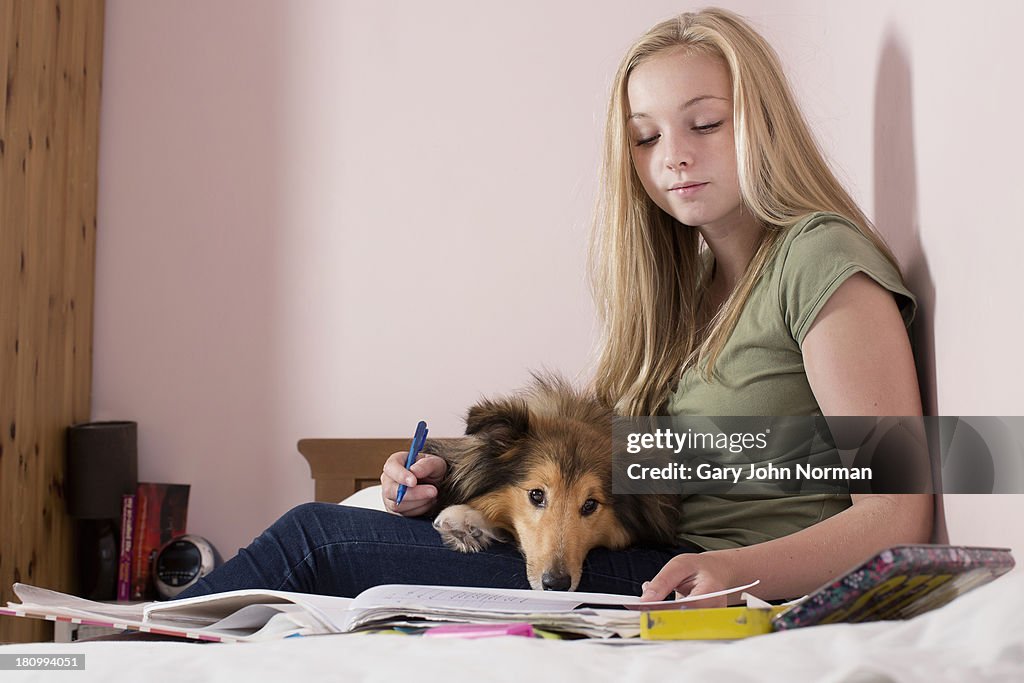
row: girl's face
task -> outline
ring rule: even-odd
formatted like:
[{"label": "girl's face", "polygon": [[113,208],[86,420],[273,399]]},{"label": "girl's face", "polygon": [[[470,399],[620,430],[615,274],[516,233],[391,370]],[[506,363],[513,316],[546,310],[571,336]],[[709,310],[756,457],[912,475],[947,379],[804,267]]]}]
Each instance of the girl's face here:
[{"label": "girl's face", "polygon": [[725,63],[716,57],[673,49],[656,55],[633,69],[627,84],[629,115],[627,137],[631,144],[633,164],[644,188],[656,205],[685,225],[713,230],[734,227],[742,214],[734,139],[731,79]]}]

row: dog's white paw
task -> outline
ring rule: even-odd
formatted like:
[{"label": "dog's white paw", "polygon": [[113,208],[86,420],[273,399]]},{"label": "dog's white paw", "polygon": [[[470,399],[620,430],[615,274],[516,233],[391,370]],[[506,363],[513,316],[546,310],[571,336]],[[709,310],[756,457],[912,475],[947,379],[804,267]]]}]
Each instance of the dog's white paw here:
[{"label": "dog's white paw", "polygon": [[444,543],[452,549],[463,552],[476,552],[485,548],[495,540],[502,541],[508,537],[502,529],[492,526],[480,512],[468,505],[452,505],[441,511],[434,521],[433,526],[440,534]]}]

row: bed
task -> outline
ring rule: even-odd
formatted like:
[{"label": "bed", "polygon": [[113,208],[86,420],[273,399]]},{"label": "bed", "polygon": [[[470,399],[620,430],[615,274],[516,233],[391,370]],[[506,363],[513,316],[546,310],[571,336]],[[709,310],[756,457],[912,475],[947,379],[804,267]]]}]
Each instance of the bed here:
[{"label": "bed", "polygon": [[[83,642],[72,644],[27,644],[0,646],[0,654],[85,654],[85,670],[66,675],[81,683],[127,680],[358,681],[442,681],[603,680],[649,682],[653,680],[824,681],[863,683],[870,681],[1024,681],[1024,630],[1019,626],[1024,609],[1024,573],[1018,570],[970,593],[940,609],[905,622],[821,626],[761,636],[741,641],[614,644],[590,641],[545,641],[511,637],[469,641],[373,635],[338,635],[291,639],[268,643],[231,645],[172,642]],[[402,440],[315,440],[299,442],[316,484],[316,500],[358,502],[361,496],[371,504],[383,457],[408,445]],[[51,671],[22,671],[3,680],[48,681],[55,677]]]}]

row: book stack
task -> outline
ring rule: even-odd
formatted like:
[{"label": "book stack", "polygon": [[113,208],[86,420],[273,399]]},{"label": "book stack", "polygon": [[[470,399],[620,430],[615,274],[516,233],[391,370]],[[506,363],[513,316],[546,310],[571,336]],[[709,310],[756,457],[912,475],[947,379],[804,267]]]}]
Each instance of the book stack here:
[{"label": "book stack", "polygon": [[152,559],[161,546],[176,537],[186,533],[188,503],[190,486],[186,484],[169,484],[140,482],[135,494],[123,496],[122,505],[120,554],[118,568],[117,599],[121,601],[154,599],[155,595],[152,573]]}]

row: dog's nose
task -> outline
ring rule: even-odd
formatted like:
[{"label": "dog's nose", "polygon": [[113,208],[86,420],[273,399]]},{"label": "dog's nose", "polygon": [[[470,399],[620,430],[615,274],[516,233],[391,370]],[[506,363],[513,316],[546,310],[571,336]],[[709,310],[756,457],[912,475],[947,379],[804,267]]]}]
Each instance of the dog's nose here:
[{"label": "dog's nose", "polygon": [[563,591],[569,591],[571,584],[571,578],[567,573],[556,571],[547,571],[542,576],[542,585],[544,590]]}]

